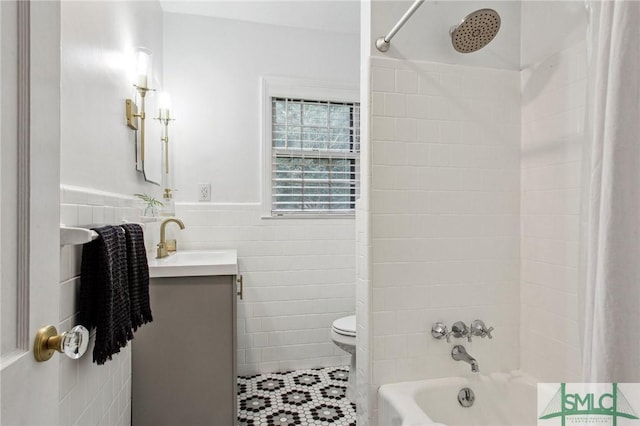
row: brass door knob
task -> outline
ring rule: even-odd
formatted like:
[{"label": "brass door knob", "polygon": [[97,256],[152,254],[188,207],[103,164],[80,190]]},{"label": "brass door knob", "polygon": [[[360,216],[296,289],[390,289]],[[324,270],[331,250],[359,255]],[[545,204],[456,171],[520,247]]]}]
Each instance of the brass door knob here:
[{"label": "brass door knob", "polygon": [[37,333],[34,344],[34,356],[37,361],[41,362],[49,360],[53,355],[57,351],[64,354],[73,359],[78,359],[86,352],[89,340],[89,333],[87,329],[80,325],[73,327],[70,331],[58,335],[55,326],[49,325],[41,328]]}]

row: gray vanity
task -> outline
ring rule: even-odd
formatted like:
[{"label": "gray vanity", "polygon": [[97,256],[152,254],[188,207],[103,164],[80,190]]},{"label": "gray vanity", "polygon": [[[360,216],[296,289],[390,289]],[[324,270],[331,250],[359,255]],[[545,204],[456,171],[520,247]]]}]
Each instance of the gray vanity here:
[{"label": "gray vanity", "polygon": [[133,426],[162,425],[233,425],[236,417],[236,290],[237,258],[235,250],[218,251],[184,251],[175,253],[168,258],[150,261],[150,296],[154,321],[138,330],[132,345],[132,422]]}]

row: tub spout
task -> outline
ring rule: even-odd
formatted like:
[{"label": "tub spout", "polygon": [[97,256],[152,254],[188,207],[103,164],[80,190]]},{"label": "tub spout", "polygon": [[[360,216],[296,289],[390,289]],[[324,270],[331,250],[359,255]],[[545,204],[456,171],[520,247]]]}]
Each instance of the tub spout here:
[{"label": "tub spout", "polygon": [[471,365],[471,372],[479,372],[479,365],[476,359],[469,355],[465,348],[461,345],[455,345],[452,350],[451,354],[453,359],[457,361],[462,361],[466,362]]}]

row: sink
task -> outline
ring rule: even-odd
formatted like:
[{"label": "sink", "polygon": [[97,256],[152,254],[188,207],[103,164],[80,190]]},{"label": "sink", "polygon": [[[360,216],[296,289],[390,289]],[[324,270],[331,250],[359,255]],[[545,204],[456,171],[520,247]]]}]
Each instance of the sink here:
[{"label": "sink", "polygon": [[173,252],[167,257],[160,259],[153,258],[148,261],[150,276],[151,278],[170,277],[193,276],[232,275],[237,275],[238,271],[237,264],[237,251],[234,249],[226,250],[184,250]]}]

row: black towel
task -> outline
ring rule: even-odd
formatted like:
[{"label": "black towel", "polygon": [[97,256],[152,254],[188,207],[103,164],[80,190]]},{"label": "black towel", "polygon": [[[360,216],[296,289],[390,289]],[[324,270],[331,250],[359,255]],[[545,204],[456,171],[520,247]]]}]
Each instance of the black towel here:
[{"label": "black towel", "polygon": [[127,341],[133,338],[127,268],[125,234],[121,227],[106,226],[94,229],[100,237],[84,245],[83,249],[81,270],[80,309],[80,323],[88,329],[96,326],[96,335],[93,359],[97,364],[102,364],[127,345]]},{"label": "black towel", "polygon": [[144,243],[144,234],[141,226],[137,224],[125,224],[121,226],[125,232],[128,279],[128,287],[130,299],[130,311],[132,327],[134,331],[140,326],[153,320],[151,310],[149,296],[149,273],[146,250]]}]

